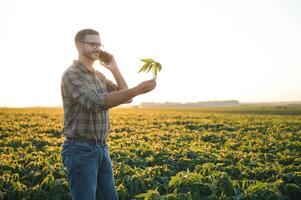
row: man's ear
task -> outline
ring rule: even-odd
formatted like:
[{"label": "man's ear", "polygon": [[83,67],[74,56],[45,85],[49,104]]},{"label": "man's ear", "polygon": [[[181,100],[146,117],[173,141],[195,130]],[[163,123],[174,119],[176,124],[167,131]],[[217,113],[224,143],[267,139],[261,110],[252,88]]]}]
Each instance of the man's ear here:
[{"label": "man's ear", "polygon": [[82,49],[82,47],[80,42],[76,42],[76,44],[75,44],[78,51],[79,53]]}]

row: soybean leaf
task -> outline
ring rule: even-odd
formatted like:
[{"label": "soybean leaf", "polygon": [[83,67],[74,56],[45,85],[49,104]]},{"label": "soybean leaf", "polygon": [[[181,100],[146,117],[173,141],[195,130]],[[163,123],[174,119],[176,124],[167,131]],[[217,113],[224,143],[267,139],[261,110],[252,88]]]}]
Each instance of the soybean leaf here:
[{"label": "soybean leaf", "polygon": [[145,58],[147,59],[140,59],[141,61],[146,62],[152,63],[155,62],[154,60],[150,58]]},{"label": "soybean leaf", "polygon": [[162,67],[162,65],[158,62],[156,62],[157,68],[158,66],[158,71],[161,71]]},{"label": "soybean leaf", "polygon": [[154,67],[154,63],[150,63],[150,65],[147,71],[148,72]]},{"label": "soybean leaf", "polygon": [[141,72],[150,72],[148,71],[152,70],[153,76],[156,77],[157,77],[158,72],[161,71],[162,67],[162,65],[158,62],[157,62],[152,59],[148,58],[146,59],[139,59],[144,62],[145,62],[144,64],[138,72],[138,73]]},{"label": "soybean leaf", "polygon": [[138,72],[138,73],[141,72],[145,72],[149,67],[150,63],[145,63]]},{"label": "soybean leaf", "polygon": [[156,77],[157,77],[158,67],[156,66],[154,67],[153,68],[153,76]]}]

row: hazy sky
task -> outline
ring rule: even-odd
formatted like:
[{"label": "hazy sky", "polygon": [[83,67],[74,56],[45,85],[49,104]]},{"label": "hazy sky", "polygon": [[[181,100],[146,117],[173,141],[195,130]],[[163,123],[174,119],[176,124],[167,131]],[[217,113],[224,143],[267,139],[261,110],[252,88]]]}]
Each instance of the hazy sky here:
[{"label": "hazy sky", "polygon": [[[77,58],[77,54],[74,43],[74,36],[78,30],[85,28],[93,28],[100,32],[102,42],[107,50],[113,53],[122,72],[130,87],[134,86],[145,79],[151,78],[151,74],[141,74],[136,73],[142,64],[140,58],[153,58],[162,64],[163,69],[158,75],[157,89],[148,94],[135,98],[133,103],[137,104],[143,101],[166,102],[164,101],[183,102],[236,99],[242,102],[253,102],[288,101],[301,100],[301,1],[261,0],[215,0],[147,0],[110,0],[106,1],[98,0],[67,1],[57,0],[44,1],[40,0],[0,0],[0,49],[1,61],[0,68],[1,72],[0,85],[0,106],[7,106],[62,105],[60,90],[60,82],[63,71]],[[99,65],[95,63],[95,68],[105,73],[107,77],[112,78],[111,74]]]}]

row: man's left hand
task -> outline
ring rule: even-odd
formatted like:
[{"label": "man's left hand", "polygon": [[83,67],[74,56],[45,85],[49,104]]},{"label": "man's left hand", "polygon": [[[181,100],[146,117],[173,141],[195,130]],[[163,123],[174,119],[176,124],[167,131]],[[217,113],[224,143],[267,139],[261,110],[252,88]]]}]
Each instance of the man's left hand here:
[{"label": "man's left hand", "polygon": [[112,72],[119,69],[115,59],[113,55],[111,55],[111,60],[109,64],[105,64],[104,62],[100,61],[100,64]]}]

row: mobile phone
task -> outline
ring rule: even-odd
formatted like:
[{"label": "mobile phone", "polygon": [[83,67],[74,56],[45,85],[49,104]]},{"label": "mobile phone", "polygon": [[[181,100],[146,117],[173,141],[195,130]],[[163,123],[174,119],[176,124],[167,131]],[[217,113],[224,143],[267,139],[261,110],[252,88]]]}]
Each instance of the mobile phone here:
[{"label": "mobile phone", "polygon": [[108,52],[101,50],[99,52],[99,57],[100,61],[104,62],[107,66],[111,61],[112,57]]}]

